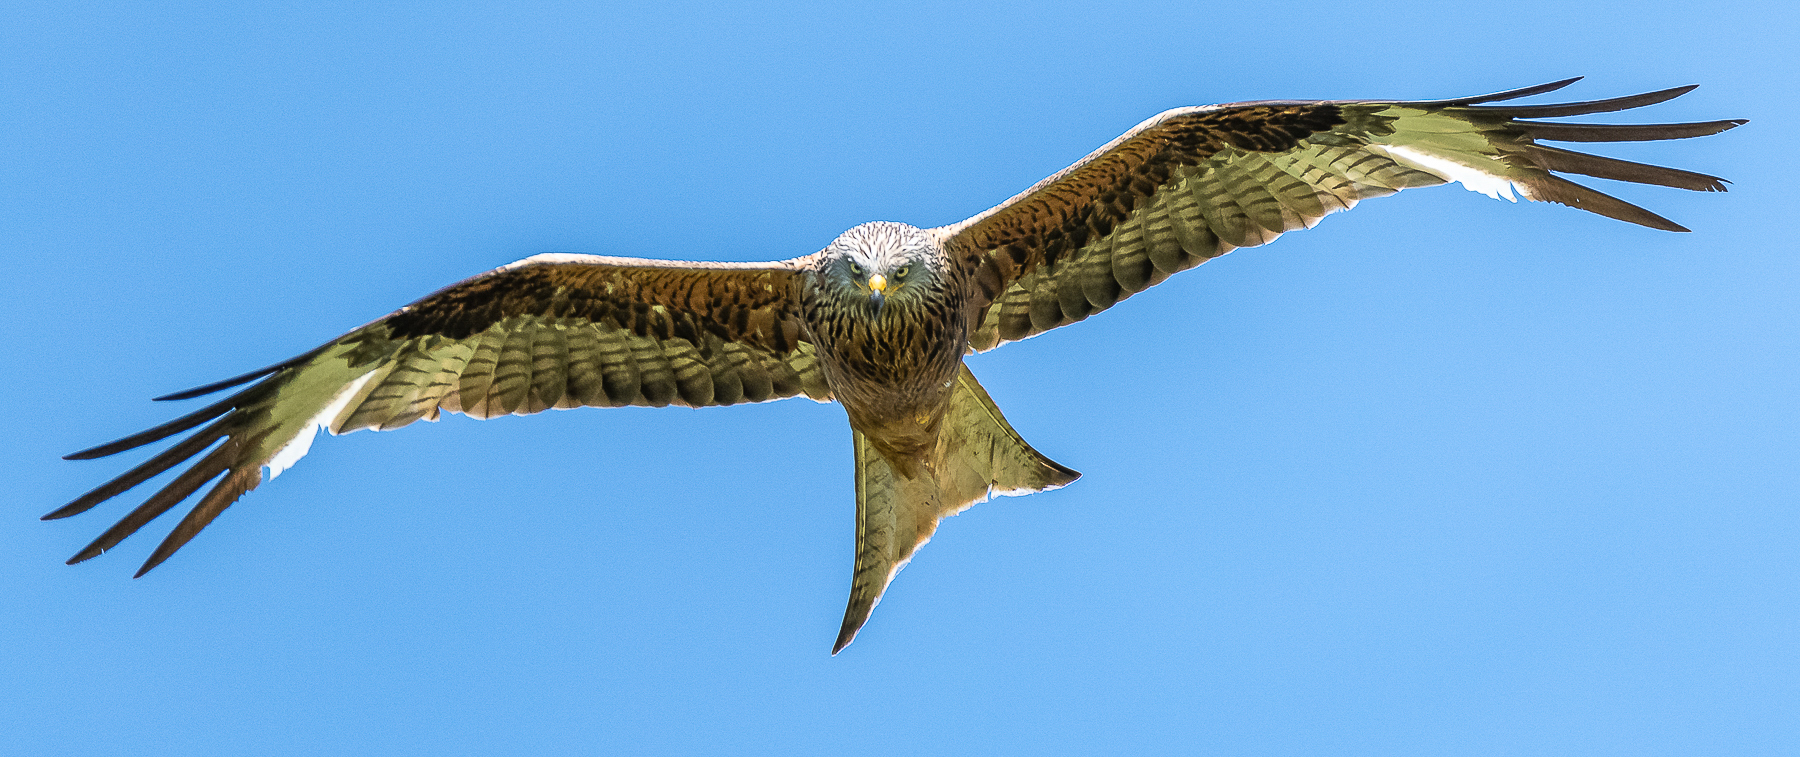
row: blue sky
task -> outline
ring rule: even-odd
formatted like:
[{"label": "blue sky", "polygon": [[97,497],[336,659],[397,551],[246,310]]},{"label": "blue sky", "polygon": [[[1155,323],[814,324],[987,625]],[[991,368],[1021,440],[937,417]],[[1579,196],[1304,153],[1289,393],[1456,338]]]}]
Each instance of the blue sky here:
[{"label": "blue sky", "polygon": [[[661,3],[654,8],[520,3],[142,4],[82,8],[21,0],[0,21],[0,316],[12,333],[11,414],[0,457],[11,482],[0,530],[0,744],[19,754],[981,753],[986,754],[1786,754],[1800,738],[1800,295],[1800,262],[1789,229],[1796,15],[1787,3],[1479,4],[1157,3],[815,7]],[[853,538],[849,435],[840,407],[799,401],[715,410],[588,410],[324,438],[301,464],[239,503],[179,555],[143,580],[129,577],[174,518],[77,568],[60,564],[138,500],[46,525],[38,517],[144,457],[65,463],[59,455],[148,427],[183,409],[147,399],[285,359],[451,281],[542,251],[753,261],[808,254],[863,220],[946,224],[989,207],[1163,108],[1262,98],[1443,98],[1572,77],[1571,100],[1702,83],[1646,120],[1753,119],[1751,126],[1701,141],[1618,146],[1606,153],[1728,176],[1731,194],[1605,187],[1696,230],[1668,235],[1555,206],[1499,203],[1456,188],[1410,191],[1182,275],[1090,321],[969,361],[1024,438],[1087,477],[1063,491],[982,505],[948,522],[899,578],[855,646],[829,657],[848,585]]]}]

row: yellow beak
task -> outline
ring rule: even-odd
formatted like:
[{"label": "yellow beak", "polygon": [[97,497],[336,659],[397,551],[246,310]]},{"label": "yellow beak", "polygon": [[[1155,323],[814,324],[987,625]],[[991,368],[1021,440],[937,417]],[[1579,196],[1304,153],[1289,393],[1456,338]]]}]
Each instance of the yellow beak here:
[{"label": "yellow beak", "polygon": [[887,279],[881,274],[873,274],[868,280],[869,287],[875,294],[884,294],[887,286]]}]

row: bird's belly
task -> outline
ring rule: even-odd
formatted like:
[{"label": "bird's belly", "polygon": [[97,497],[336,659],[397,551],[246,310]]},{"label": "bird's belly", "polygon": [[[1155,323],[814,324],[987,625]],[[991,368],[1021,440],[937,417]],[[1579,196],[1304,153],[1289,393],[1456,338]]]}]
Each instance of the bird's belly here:
[{"label": "bird's belly", "polygon": [[871,402],[848,401],[844,403],[852,428],[864,434],[879,448],[894,455],[909,457],[921,454],[935,445],[947,404],[941,400],[920,402],[907,398],[890,398]]},{"label": "bird's belly", "polygon": [[875,363],[853,359],[828,359],[821,361],[835,397],[845,406],[852,427],[866,436],[879,448],[894,455],[905,456],[920,454],[934,445],[960,362],[960,354],[947,359],[918,363],[907,361]]}]

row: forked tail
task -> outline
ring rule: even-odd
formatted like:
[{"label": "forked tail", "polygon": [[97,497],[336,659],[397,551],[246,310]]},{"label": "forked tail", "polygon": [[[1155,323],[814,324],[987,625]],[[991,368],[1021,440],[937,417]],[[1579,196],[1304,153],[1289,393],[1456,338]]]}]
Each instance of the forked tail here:
[{"label": "forked tail", "polygon": [[1043,456],[1022,439],[1010,425],[966,366],[962,367],[933,453],[914,478],[901,477],[860,431],[853,431],[857,508],[857,552],[848,606],[832,654],[839,652],[853,640],[896,573],[931,536],[942,518],[954,515],[992,495],[1015,496],[1059,488],[1079,478],[1080,474]]}]

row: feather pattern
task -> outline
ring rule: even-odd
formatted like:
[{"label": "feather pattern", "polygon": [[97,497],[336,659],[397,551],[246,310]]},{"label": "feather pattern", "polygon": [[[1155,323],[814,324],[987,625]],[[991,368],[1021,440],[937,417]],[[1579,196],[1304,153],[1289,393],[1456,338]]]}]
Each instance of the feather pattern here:
[{"label": "feather pattern", "polygon": [[81,513],[211,449],[207,454],[71,559],[75,563],[100,554],[217,479],[139,571],[139,576],[168,558],[232,503],[305,453],[317,428],[337,434],[363,429],[388,430],[453,411],[480,418],[581,406],[665,405],[712,406],[804,395],[822,402],[832,398],[793,306],[798,264],[733,265],[556,255],[534,258],[455,284],[291,361],[170,397],[184,398],[256,382],[218,403],[151,430],[68,456],[81,460],[114,454],[209,424],[171,448],[44,517],[54,519]]},{"label": "feather pattern", "polygon": [[1703,191],[1723,191],[1723,180],[1712,176],[1568,151],[1538,141],[1607,142],[1686,138],[1713,134],[1740,125],[1742,120],[1640,125],[1576,124],[1526,120],[1617,111],[1663,102],[1694,89],[1690,86],[1603,100],[1534,106],[1486,105],[1560,89],[1574,79],[1490,95],[1431,102],[1333,101],[1267,101],[1171,110],[1150,119],[1077,163],[981,215],[939,229],[965,266],[988,270],[1000,286],[983,308],[970,345],[977,352],[1089,317],[1172,274],[1234,249],[1267,244],[1286,231],[1313,227],[1327,214],[1397,191],[1455,181],[1489,196],[1554,202],[1657,229],[1686,230],[1654,213],[1556,176],[1554,172]]},{"label": "feather pattern", "polygon": [[896,573],[947,517],[994,494],[1021,494],[1064,486],[1079,475],[1026,445],[963,363],[963,356],[1088,318],[1175,274],[1240,247],[1256,247],[1376,196],[1454,181],[1491,197],[1554,202],[1657,229],[1685,230],[1661,216],[1561,177],[1566,174],[1700,191],[1724,191],[1719,177],[1570,151],[1543,142],[1608,142],[1702,137],[1742,124],[1739,120],[1678,124],[1582,124],[1537,120],[1618,111],[1659,103],[1692,90],[1690,86],[1603,100],[1521,106],[1510,101],[1562,88],[1574,79],[1493,94],[1438,101],[1271,101],[1176,109],[1157,116],[1005,202],[958,224],[932,229],[879,221],[850,228],[819,253],[781,262],[724,264],[570,255],[540,255],[452,285],[291,360],[159,399],[186,399],[237,387],[237,392],[166,424],[68,456],[90,460],[184,434],[174,445],[44,517],[57,519],[86,511],[165,472],[188,466],[69,560],[94,558],[199,492],[199,498],[137,572],[142,575],[173,555],[243,495],[305,455],[318,431],[389,430],[452,412],[483,418],[586,406],[716,406],[800,396],[843,403],[852,428],[857,507],[856,556],[849,601],[833,653],[852,641]]}]

